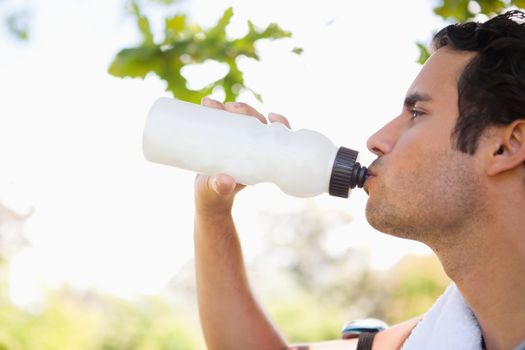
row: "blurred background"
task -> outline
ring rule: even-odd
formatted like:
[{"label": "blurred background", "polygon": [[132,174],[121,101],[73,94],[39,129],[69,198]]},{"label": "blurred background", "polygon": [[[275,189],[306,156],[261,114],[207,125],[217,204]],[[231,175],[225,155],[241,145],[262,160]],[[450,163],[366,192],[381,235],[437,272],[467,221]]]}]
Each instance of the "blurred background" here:
[{"label": "blurred background", "polygon": [[[434,32],[452,21],[484,20],[511,7],[525,7],[525,0],[395,1],[350,2],[327,0],[322,2],[222,0],[0,0],[0,349],[102,349],[106,350],[205,349],[198,322],[193,267],[193,173],[144,161],[141,148],[142,130],[149,107],[161,95],[197,102],[206,94],[220,100],[248,102],[265,114],[275,111],[288,117],[294,129],[314,129],[330,137],[335,144],[361,150],[361,163],[369,164],[375,157],[365,149],[367,137],[400,112],[404,94],[428,54],[426,48]],[[308,200],[288,197],[272,184],[260,184],[240,192],[234,210],[254,291],[290,342],[336,339],[344,322],[372,316],[394,323],[423,313],[450,282],[426,246],[376,233],[365,221],[366,194],[356,189],[348,200],[322,195]]]}]

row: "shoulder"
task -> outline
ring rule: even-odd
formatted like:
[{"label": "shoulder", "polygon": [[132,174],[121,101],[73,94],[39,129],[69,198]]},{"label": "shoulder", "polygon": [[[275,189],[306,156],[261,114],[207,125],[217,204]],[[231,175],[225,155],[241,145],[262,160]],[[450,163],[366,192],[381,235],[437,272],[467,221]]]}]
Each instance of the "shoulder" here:
[{"label": "shoulder", "polygon": [[[422,316],[420,316],[396,325],[378,333],[374,339],[373,350],[399,350],[403,344],[419,321],[421,320]],[[286,350],[353,350],[357,349],[357,339],[351,339],[347,340],[339,340],[322,342],[305,344],[298,344],[289,346]]]},{"label": "shoulder", "polygon": [[374,339],[373,350],[382,349],[400,349],[403,344],[413,330],[422,318],[422,315],[393,326],[383,331],[378,333]]}]

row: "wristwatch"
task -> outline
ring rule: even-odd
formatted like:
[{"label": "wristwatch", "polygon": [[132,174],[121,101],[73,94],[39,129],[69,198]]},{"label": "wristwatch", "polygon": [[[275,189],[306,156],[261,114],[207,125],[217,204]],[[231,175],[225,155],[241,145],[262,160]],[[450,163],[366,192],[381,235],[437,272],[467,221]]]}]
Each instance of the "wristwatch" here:
[{"label": "wristwatch", "polygon": [[344,326],[341,332],[342,339],[350,339],[359,337],[359,334],[364,333],[373,333],[378,332],[384,330],[388,328],[388,324],[381,320],[372,318],[368,318],[366,319],[356,320],[348,323]]}]

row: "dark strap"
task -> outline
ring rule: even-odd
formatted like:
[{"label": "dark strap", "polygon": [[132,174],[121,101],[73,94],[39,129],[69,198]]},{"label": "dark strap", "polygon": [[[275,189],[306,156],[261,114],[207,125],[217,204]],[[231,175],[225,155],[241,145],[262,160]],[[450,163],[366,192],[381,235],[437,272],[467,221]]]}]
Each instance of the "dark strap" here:
[{"label": "dark strap", "polygon": [[378,332],[373,332],[375,333],[361,333],[358,338],[357,350],[370,350],[372,349],[373,341],[374,338],[377,333]]}]

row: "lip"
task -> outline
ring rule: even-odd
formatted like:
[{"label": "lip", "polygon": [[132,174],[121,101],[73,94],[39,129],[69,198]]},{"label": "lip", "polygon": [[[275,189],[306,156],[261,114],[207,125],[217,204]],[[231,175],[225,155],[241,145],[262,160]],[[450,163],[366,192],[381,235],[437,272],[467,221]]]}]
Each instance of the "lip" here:
[{"label": "lip", "polygon": [[368,196],[369,194],[369,188],[370,182],[374,177],[375,179],[375,175],[371,175],[370,172],[367,177],[363,186],[363,188],[367,194]]}]

